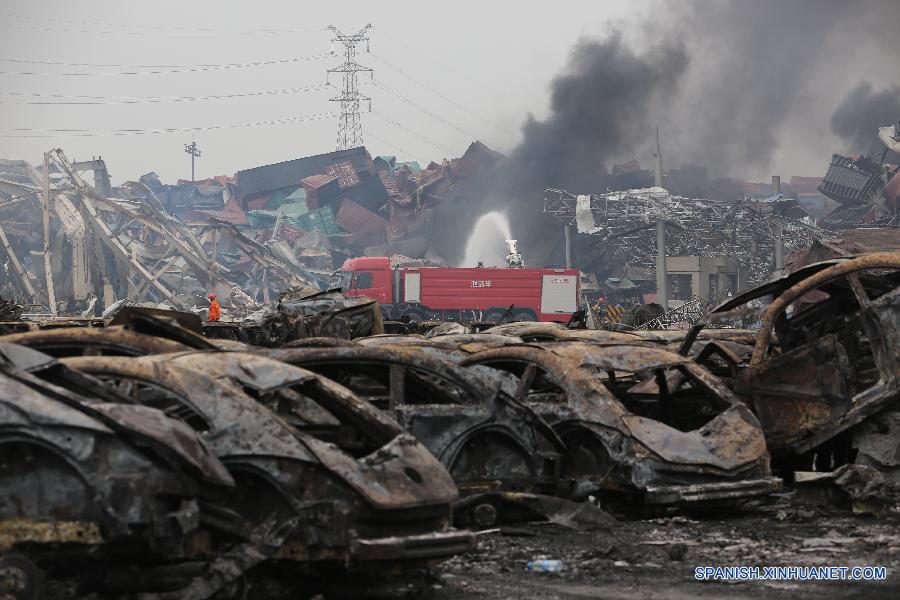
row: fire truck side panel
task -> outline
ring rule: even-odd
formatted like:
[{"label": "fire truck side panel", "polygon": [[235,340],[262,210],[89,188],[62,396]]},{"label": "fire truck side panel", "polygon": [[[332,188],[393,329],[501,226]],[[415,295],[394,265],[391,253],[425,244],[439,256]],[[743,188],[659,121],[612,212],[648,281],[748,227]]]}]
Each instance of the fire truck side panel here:
[{"label": "fire truck side panel", "polygon": [[392,270],[387,257],[361,257],[346,260],[342,270],[352,272],[350,288],[344,292],[352,296],[367,296],[378,300],[390,318],[398,318],[404,314],[416,314],[421,318],[458,319],[496,317],[512,305],[512,318],[546,321],[566,321],[577,308],[578,272],[572,269],[468,268],[411,267]]},{"label": "fire truck side panel", "polygon": [[[486,310],[499,307],[507,308],[511,303],[520,308],[530,308],[537,314],[540,310],[540,271],[532,269],[430,268],[418,270],[421,275],[421,304],[436,309],[467,309]],[[407,276],[414,271],[408,270]]]}]

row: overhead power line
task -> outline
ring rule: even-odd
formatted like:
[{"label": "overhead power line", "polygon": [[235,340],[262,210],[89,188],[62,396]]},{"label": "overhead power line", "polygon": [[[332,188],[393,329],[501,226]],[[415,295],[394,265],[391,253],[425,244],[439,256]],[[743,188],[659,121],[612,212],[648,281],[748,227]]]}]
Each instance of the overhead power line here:
[{"label": "overhead power line", "polygon": [[407,126],[400,123],[377,110],[372,110],[371,114],[393,127],[425,143],[430,145],[439,151],[444,152],[446,156],[450,156],[454,153],[450,148],[419,132]]},{"label": "overhead power line", "polygon": [[6,128],[0,127],[0,132],[12,132],[10,133],[0,133],[0,138],[47,138],[70,137],[101,137],[149,135],[206,131],[287,124],[327,119],[337,116],[335,112],[325,112],[280,119],[233,124],[193,127],[146,129],[127,129],[105,130],[61,128]]},{"label": "overhead power line", "polygon": [[35,100],[21,100],[13,101],[0,99],[0,103],[7,104],[42,105],[106,105],[187,102],[265,96],[291,94],[326,90],[332,87],[328,84],[313,84],[304,87],[246,92],[220,95],[190,96],[111,96],[73,95],[42,93],[8,92],[0,92],[0,95],[12,96],[18,98],[32,98]]},{"label": "overhead power line", "polygon": [[[55,31],[85,33],[133,35],[158,35],[162,33],[174,33],[194,35],[201,34],[245,35],[266,34],[287,34],[324,31],[323,27],[312,27],[283,29],[265,28],[232,31],[209,27],[197,26],[192,25],[188,26],[156,25],[136,23],[116,23],[84,20],[64,19],[11,14],[2,14],[3,18],[37,21],[43,26],[13,25],[7,24],[7,27],[37,30],[42,31]],[[46,23],[57,23],[65,25],[84,26],[84,25],[114,28],[110,30],[70,29],[49,28],[42,25]]]},{"label": "overhead power line", "polygon": [[420,80],[402,68],[374,53],[370,53],[372,57],[396,71],[422,88],[437,96],[443,100],[473,117],[509,135],[514,136],[515,134],[501,125],[495,122],[485,118],[438,90]]},{"label": "overhead power line", "polygon": [[443,124],[449,128],[468,137],[470,140],[474,137],[471,133],[449,121],[438,114],[430,110],[410,99],[398,91],[380,82],[376,81],[375,86],[384,90],[402,102],[414,108],[424,114]]},{"label": "overhead power line", "polygon": [[[27,71],[0,71],[0,74],[9,75],[38,76],[99,76],[136,75],[152,75],[211,71],[252,68],[270,65],[289,64],[306,61],[319,60],[334,57],[333,53],[323,53],[314,55],[281,59],[240,63],[206,64],[173,66],[131,65],[116,65],[124,68],[147,69],[151,70],[95,72],[90,71],[76,72],[49,72]],[[53,63],[48,61],[40,64],[57,64],[65,66],[90,66],[105,67],[106,65],[83,63]],[[22,59],[3,59],[4,62],[30,62]]]}]

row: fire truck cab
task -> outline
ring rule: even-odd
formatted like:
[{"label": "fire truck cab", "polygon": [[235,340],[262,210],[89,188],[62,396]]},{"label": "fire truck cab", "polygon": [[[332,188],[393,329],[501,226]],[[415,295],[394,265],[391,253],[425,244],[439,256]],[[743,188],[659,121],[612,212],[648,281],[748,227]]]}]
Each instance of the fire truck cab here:
[{"label": "fire truck cab", "polygon": [[380,301],[385,318],[392,319],[407,317],[411,320],[481,320],[485,321],[522,320],[567,322],[578,306],[579,274],[576,269],[485,267],[469,268],[422,267],[392,267],[388,257],[360,257],[346,260],[334,283],[349,296],[365,296]]}]

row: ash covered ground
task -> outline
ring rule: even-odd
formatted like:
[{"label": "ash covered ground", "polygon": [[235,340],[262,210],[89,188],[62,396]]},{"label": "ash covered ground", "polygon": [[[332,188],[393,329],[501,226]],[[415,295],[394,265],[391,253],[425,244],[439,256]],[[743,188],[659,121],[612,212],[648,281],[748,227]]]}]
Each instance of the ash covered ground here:
[{"label": "ash covered ground", "polygon": [[[506,528],[480,535],[478,550],[443,563],[435,570],[436,580],[420,597],[430,600],[548,598],[654,598],[678,600],[697,597],[702,598],[897,598],[900,594],[900,514],[895,513],[879,519],[844,512],[776,507],[762,511],[733,515],[681,516],[621,522],[610,531],[575,531],[551,524],[531,524]],[[752,582],[701,582],[694,579],[695,566],[885,566],[888,580],[881,582],[756,581]],[[560,573],[527,572],[526,563],[537,558],[560,559],[566,568]]]}]

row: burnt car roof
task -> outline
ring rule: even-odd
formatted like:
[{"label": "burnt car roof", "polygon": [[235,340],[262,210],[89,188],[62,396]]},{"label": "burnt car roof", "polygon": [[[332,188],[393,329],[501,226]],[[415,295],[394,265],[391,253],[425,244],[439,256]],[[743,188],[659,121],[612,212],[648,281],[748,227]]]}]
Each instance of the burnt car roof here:
[{"label": "burnt car roof", "polygon": [[671,365],[690,363],[691,359],[678,354],[662,346],[645,342],[600,344],[585,342],[565,341],[557,343],[547,343],[543,346],[559,356],[585,364],[599,367],[607,370],[622,371],[639,371]]},{"label": "burnt car roof", "polygon": [[398,363],[431,372],[448,380],[465,389],[474,398],[482,399],[492,395],[492,391],[477,375],[447,361],[441,360],[414,350],[407,350],[397,346],[389,348],[359,346],[352,347],[315,348],[301,349],[278,349],[273,351],[271,355],[275,359],[290,363],[298,363],[324,361],[348,361],[383,363]]},{"label": "burnt car roof", "polygon": [[33,348],[54,356],[72,356],[76,350],[80,356],[86,349],[96,346],[113,350],[119,355],[136,356],[159,353],[176,352],[191,349],[181,342],[136,332],[121,326],[100,328],[65,328],[40,330],[8,335],[1,338],[3,342],[19,344]]},{"label": "burnt car roof", "polygon": [[[292,430],[275,417],[270,411],[236,388],[186,368],[170,364],[166,357],[156,356],[138,358],[122,357],[75,357],[62,359],[63,363],[77,369],[83,369],[91,373],[101,373],[105,370],[115,368],[120,372],[124,371],[141,380],[175,390],[190,390],[190,396],[182,399],[212,427],[206,438],[219,456],[254,453],[278,456],[304,461],[315,461],[314,456],[305,445],[298,441]],[[247,435],[251,430],[254,435]]]},{"label": "burnt car roof", "polygon": [[532,335],[543,332],[560,331],[569,331],[566,326],[559,323],[543,322],[522,321],[502,324],[485,329],[484,333],[520,336],[527,335]]}]

